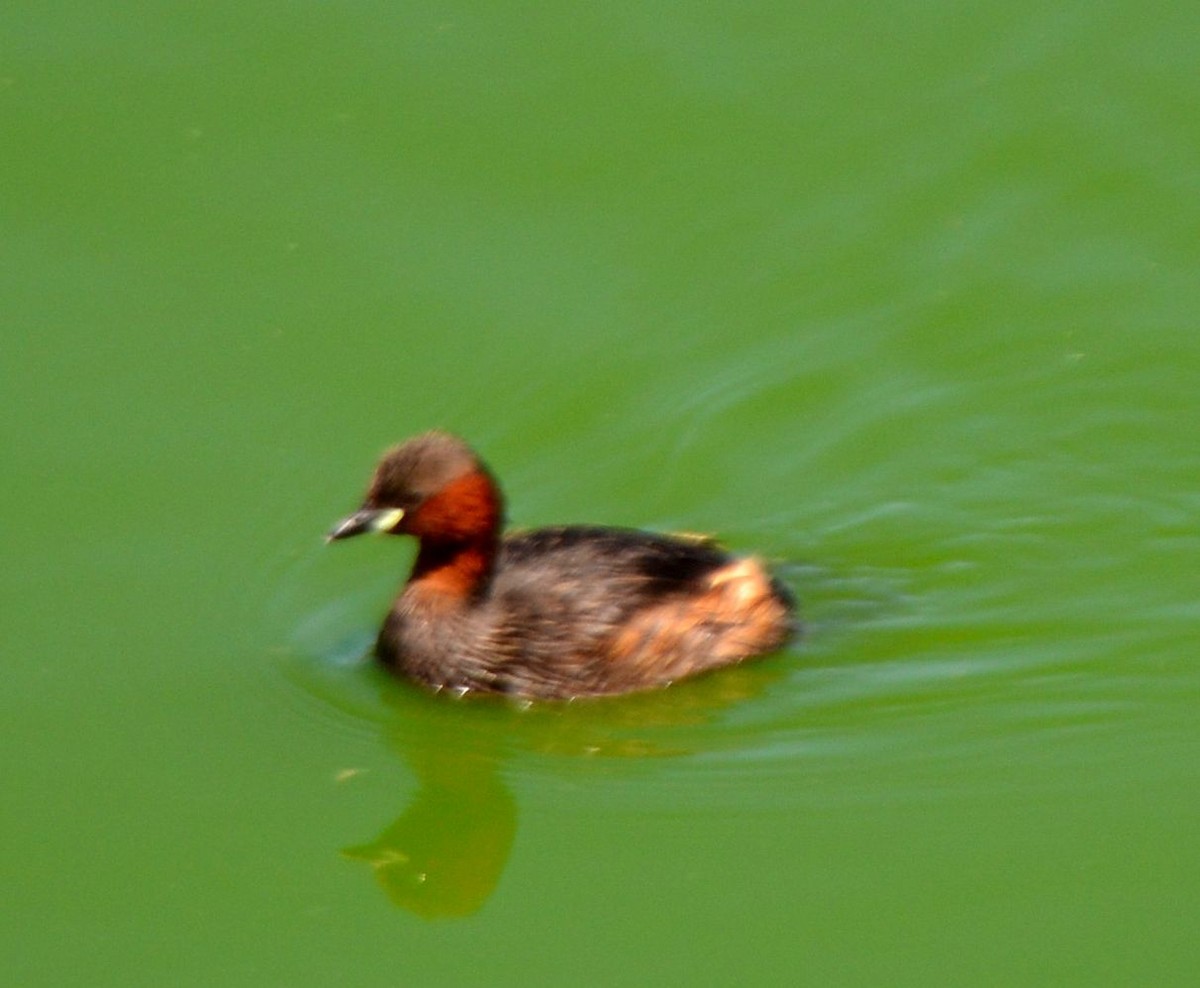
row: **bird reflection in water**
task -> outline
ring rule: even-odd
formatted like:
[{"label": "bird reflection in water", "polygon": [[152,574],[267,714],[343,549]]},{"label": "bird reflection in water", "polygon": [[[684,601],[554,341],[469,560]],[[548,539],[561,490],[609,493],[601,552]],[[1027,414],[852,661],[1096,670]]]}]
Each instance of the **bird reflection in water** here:
[{"label": "bird reflection in water", "polygon": [[[676,758],[738,744],[738,736],[719,723],[720,714],[764,691],[786,672],[785,662],[766,661],[727,669],[668,689],[621,698],[515,707],[492,697],[453,699],[434,695],[380,674],[378,686],[386,709],[381,726],[388,745],[416,776],[418,789],[403,812],[372,839],[342,849],[344,857],[367,864],[391,903],[425,920],[468,917],[482,908],[499,883],[517,834],[517,803],[503,776],[503,767],[512,760],[543,757],[546,774],[584,778],[599,760],[611,767],[612,760]],[[323,688],[309,681],[330,700],[344,707]]]}]

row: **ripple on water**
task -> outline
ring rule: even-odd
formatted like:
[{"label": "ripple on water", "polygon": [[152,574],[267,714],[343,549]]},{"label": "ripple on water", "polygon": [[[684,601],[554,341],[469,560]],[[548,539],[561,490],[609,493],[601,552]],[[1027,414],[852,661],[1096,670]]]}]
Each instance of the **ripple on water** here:
[{"label": "ripple on water", "polygon": [[[1121,637],[1111,585],[1086,578],[1100,569],[1125,566],[1116,551],[1079,539],[1080,494],[1060,481],[1062,457],[1042,471],[1022,455],[1002,455],[980,465],[973,449],[996,423],[994,410],[971,410],[969,387],[935,385],[890,370],[840,398],[830,389],[811,445],[788,446],[780,437],[797,425],[785,420],[761,440],[788,457],[757,455],[737,476],[753,476],[766,504],[756,515],[740,503],[746,484],[692,504],[702,515],[738,519],[738,545],[762,547],[800,598],[806,633],[783,654],[642,696],[564,704],[514,705],[487,699],[449,700],[391,680],[365,661],[375,629],[404,565],[392,543],[284,559],[270,575],[276,589],[267,617],[285,645],[278,664],[289,700],[329,730],[380,735],[395,751],[418,761],[433,748],[485,751],[526,787],[576,792],[597,787],[605,799],[671,807],[910,799],[943,786],[1005,788],[1019,765],[1081,758],[1085,738],[1098,758],[1139,701],[1123,675],[1099,670],[1098,658]],[[789,386],[780,355],[770,346],[732,378],[728,372],[678,407],[659,395],[675,416],[704,407],[716,431],[751,397]],[[664,501],[691,485],[692,453],[685,436],[668,450]],[[802,476],[805,488],[782,500],[771,488]],[[1063,552],[1063,533],[1070,534],[1076,551]],[[881,434],[895,444],[881,452]]]},{"label": "ripple on water", "polygon": [[[325,730],[378,736],[405,758],[419,763],[432,749],[490,754],[525,788],[576,792],[597,787],[606,799],[676,808],[702,804],[792,803],[809,799],[813,784],[842,772],[852,779],[854,765],[915,764],[946,757],[955,735],[950,711],[972,693],[994,689],[1008,668],[1001,657],[885,656],[875,639],[909,632],[903,619],[907,602],[896,574],[869,567],[838,574],[794,565],[782,574],[806,596],[806,633],[785,653],[652,693],[613,699],[557,703],[514,704],[489,698],[456,699],[431,695],[379,672],[365,660],[374,628],[367,593],[331,598],[295,617],[290,643],[278,661],[293,704]],[[303,585],[308,566],[292,571]]]}]

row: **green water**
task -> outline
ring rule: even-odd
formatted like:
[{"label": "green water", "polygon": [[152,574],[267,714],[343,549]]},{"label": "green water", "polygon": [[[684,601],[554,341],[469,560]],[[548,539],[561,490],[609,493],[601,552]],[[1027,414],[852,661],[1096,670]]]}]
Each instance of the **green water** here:
[{"label": "green water", "polygon": [[[1200,122],[1194,106],[1200,15],[1184,4],[675,4],[235,4],[101,9],[67,0],[0,11],[0,309],[5,447],[3,928],[6,984],[453,984],[1192,985],[1200,965],[1200,758],[1197,571],[1200,390]],[[783,655],[651,696],[532,710],[439,700],[385,678],[362,657],[412,552],[394,539],[325,548],[320,537],[357,499],[380,448],[435,424],[467,435],[502,477],[516,524],[585,521],[716,532],[733,547],[769,556],[803,602],[807,634]]]}]

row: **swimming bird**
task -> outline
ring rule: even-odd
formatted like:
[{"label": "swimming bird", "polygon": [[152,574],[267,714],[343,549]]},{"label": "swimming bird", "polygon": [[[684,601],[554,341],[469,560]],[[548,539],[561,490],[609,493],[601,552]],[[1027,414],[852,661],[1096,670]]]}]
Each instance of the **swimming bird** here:
[{"label": "swimming bird", "polygon": [[361,507],[336,525],[327,537],[330,542],[369,532],[414,536],[420,545],[409,578],[391,608],[377,637],[376,656],[392,671],[435,689],[557,699],[610,695],[661,687],[683,678],[781,648],[796,630],[795,603],[789,590],[755,558],[731,555],[708,539],[594,525],[567,525],[504,534],[504,500],[492,472],[462,439],[433,430],[387,451],[377,465]]}]

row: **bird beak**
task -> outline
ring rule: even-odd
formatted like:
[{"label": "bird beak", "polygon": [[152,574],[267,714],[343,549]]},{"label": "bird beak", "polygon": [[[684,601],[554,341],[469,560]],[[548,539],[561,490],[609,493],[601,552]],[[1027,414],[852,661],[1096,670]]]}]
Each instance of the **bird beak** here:
[{"label": "bird beak", "polygon": [[391,508],[387,509],[365,509],[358,511],[339,522],[327,535],[326,541],[330,542],[369,532],[390,532],[400,523],[404,515],[403,509]]}]

